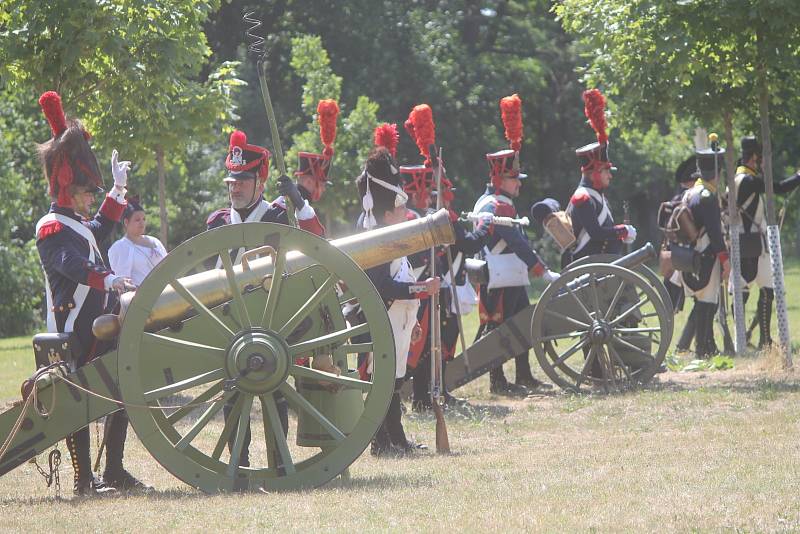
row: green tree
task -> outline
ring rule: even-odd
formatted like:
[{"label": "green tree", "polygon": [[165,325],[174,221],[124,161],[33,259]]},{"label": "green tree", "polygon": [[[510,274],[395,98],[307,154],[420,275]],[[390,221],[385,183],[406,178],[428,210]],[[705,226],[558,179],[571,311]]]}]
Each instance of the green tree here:
[{"label": "green tree", "polygon": [[0,23],[0,74],[8,90],[33,95],[51,88],[61,93],[67,112],[82,118],[96,137],[101,160],[105,160],[113,147],[118,147],[123,157],[135,161],[138,174],[156,169],[162,240],[167,244],[168,206],[166,178],[168,167],[182,163],[186,156],[186,146],[192,142],[210,143],[219,138],[218,126],[234,119],[231,89],[241,83],[235,78],[235,64],[223,63],[212,69],[204,79],[198,78],[211,53],[201,26],[219,6],[218,0],[190,1],[117,0],[108,2],[88,0],[57,0],[46,2],[23,0],[3,0]]}]

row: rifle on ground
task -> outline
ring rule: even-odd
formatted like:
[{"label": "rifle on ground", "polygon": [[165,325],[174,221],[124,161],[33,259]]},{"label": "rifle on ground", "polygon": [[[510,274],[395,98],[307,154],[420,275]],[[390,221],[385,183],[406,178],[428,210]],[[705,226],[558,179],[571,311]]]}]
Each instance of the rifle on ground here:
[{"label": "rifle on ground", "polygon": [[[449,439],[442,404],[444,399],[443,395],[441,329],[439,293],[435,292],[430,297],[430,326],[431,338],[430,347],[431,369],[431,399],[436,421],[436,453],[450,453]],[[432,156],[436,155],[436,168],[437,210],[442,208],[441,180],[442,176],[441,148],[437,153],[433,145],[430,152]],[[431,277],[436,277],[436,248],[432,247],[430,253],[430,265]]]},{"label": "rifle on ground", "polygon": [[[726,282],[722,276],[722,266],[720,262],[720,292],[717,319],[723,334],[723,353],[727,355],[731,355],[735,354],[735,348],[728,325],[727,314],[727,286]],[[712,133],[709,137],[711,149],[715,152],[714,159],[714,164],[715,176],[719,181],[719,174],[717,153],[719,150],[719,144],[717,135]],[[722,214],[722,197],[718,194],[718,201],[720,204],[720,211]]]}]

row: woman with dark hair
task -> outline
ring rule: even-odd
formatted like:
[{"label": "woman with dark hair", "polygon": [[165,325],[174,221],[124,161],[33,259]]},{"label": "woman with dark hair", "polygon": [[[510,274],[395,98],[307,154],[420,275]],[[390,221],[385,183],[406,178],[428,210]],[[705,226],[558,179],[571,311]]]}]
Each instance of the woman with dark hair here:
[{"label": "woman with dark hair", "polygon": [[144,209],[137,201],[130,198],[122,219],[125,235],[111,246],[108,253],[110,265],[116,275],[129,277],[137,287],[141,284],[147,275],[167,254],[164,245],[156,238],[145,234],[146,228],[146,219]]}]

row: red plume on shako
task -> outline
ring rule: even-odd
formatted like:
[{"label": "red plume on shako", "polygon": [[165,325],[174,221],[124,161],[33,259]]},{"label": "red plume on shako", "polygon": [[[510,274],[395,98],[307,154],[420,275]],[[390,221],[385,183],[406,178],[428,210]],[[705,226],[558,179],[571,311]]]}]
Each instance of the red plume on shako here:
[{"label": "red plume on shako", "polygon": [[505,132],[505,137],[509,142],[510,148],[486,154],[486,158],[489,166],[491,184],[497,192],[504,178],[515,178],[522,179],[527,178],[526,174],[520,172],[519,154],[522,144],[523,135],[522,104],[521,98],[516,94],[501,98],[500,103],[501,117]]},{"label": "red plume on shako", "polygon": [[52,138],[40,146],[38,150],[49,185],[50,196],[58,205],[66,207],[71,205],[70,186],[83,187],[92,192],[102,192],[103,181],[97,160],[88,143],[91,136],[77,119],[67,118],[64,113],[60,96],[55,91],[47,91],[40,96],[39,104],[50,126]]},{"label": "red plume on shako", "polygon": [[383,123],[375,128],[373,136],[374,146],[382,146],[388,149],[393,158],[397,158],[397,147],[399,143],[399,134],[396,123]]},{"label": "red plume on shako", "polygon": [[401,166],[400,171],[403,176],[404,189],[411,198],[414,205],[419,209],[426,209],[430,202],[430,193],[433,186],[433,169],[430,148],[435,145],[435,126],[431,107],[427,104],[422,104],[414,107],[411,111],[405,124],[405,128],[417,146],[421,155],[425,158],[423,164],[417,165]]},{"label": "red plume on shako", "polygon": [[583,92],[584,112],[590,125],[595,132],[597,141],[579,148],[575,151],[580,163],[582,173],[588,174],[594,184],[599,178],[600,172],[605,169],[616,170],[609,159],[608,152],[608,141],[606,111],[606,100],[603,94],[596,88]]},{"label": "red plume on shako", "polygon": [[[298,166],[294,176],[311,175],[320,182],[330,183],[328,179],[331,162],[334,152],[334,144],[337,132],[337,121],[340,110],[337,102],[332,99],[323,99],[318,102],[317,111],[317,119],[320,130],[320,139],[323,145],[322,154],[304,151],[298,152]],[[312,200],[319,200],[317,197]]]}]

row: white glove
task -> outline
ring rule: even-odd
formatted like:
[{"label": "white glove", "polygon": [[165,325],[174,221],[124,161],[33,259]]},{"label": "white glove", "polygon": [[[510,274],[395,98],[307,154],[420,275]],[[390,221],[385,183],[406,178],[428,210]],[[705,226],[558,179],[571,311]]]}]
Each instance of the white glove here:
[{"label": "white glove", "polygon": [[116,149],[112,150],[111,165],[111,169],[115,187],[121,189],[125,189],[127,184],[127,173],[131,165],[131,161],[118,161],[118,153]]},{"label": "white glove", "polygon": [[557,280],[560,276],[561,275],[548,269],[546,269],[541,278],[549,284],[552,283]]},{"label": "white glove", "polygon": [[626,244],[631,244],[635,241],[637,234],[636,230],[633,226],[629,225],[624,225],[627,231],[627,235],[622,241]]}]

